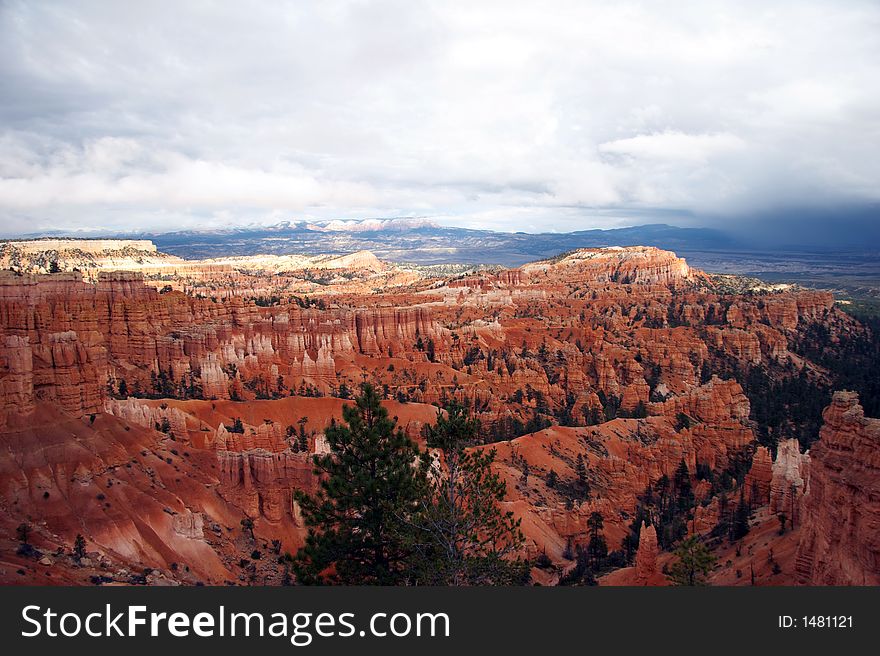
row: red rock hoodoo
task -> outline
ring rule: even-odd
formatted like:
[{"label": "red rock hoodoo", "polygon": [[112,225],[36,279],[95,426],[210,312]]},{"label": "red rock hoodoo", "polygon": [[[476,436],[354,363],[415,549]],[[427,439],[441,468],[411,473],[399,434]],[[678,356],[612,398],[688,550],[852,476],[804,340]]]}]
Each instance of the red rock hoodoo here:
[{"label": "red rock hoodoo", "polygon": [[798,583],[814,585],[880,585],[880,419],[866,418],[856,393],[840,391],[834,394],[832,403],[823,414],[824,421],[819,440],[810,450],[810,473],[807,492],[803,499],[801,538],[797,552],[796,571]]},{"label": "red rock hoodoo", "polygon": [[[262,256],[193,262],[168,258],[148,245],[56,245],[63,267],[83,270],[44,275],[50,261],[31,245],[1,251],[20,271],[0,273],[0,537],[8,553],[16,552],[15,528],[24,521],[33,525],[33,545],[58,563],[47,570],[17,554],[0,562],[1,581],[83,583],[98,575],[119,582],[140,582],[143,568],[153,569],[151,582],[280,583],[288,576],[277,558],[251,558],[253,552],[296,551],[305,532],[292,492],[315,487],[310,455],[327,450],[323,432],[364,379],[376,384],[392,417],[416,441],[446,401],[463,401],[480,422],[483,440],[498,452],[495,467],[508,486],[504,505],[522,520],[528,558],[546,554],[551,567],[533,573],[540,583],[555,584],[576,566],[572,555],[588,543],[588,518],[600,512],[609,551],[620,552],[647,489],[674,480],[684,463],[693,491],[693,515],[687,529],[708,537],[724,518],[719,489],[736,483],[753,512],[750,521],[776,544],[799,544],[796,579],[808,583],[877,581],[876,424],[861,415],[854,397],[838,394],[827,412],[821,438],[806,456],[794,440],[780,442],[775,463],[758,438],[742,375],[755,368],[780,377],[795,369],[816,378],[826,375],[796,349],[808,326],[820,325],[832,340],[862,330],[825,292],[799,290],[735,293],[668,251],[648,247],[583,249],[515,269],[434,276],[379,261],[368,252],[345,256]],[[599,582],[662,584],[669,543],[654,525],[644,525],[622,568]],[[79,532],[87,541],[92,567],[72,567],[64,554]],[[781,574],[768,582],[794,581],[794,566],[780,560]],[[785,535],[772,538],[782,511],[792,520]]]}]

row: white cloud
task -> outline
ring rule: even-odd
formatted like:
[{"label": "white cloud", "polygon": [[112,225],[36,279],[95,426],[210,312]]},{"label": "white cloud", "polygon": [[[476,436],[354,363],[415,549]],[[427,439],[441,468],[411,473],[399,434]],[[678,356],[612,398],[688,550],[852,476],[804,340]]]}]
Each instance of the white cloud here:
[{"label": "white cloud", "polygon": [[428,215],[466,224],[520,229],[613,226],[628,210],[717,214],[747,213],[816,199],[861,202],[879,199],[880,175],[875,163],[880,139],[880,44],[876,38],[880,7],[874,2],[853,0],[842,7],[818,1],[741,2],[719,0],[663,6],[558,0],[547,6],[512,0],[454,2],[401,0],[381,2],[281,3],[250,8],[232,4],[43,3],[5,2],[0,9],[0,174],[0,218],[7,232],[102,225],[160,229],[224,222],[268,221],[277,219]]},{"label": "white cloud", "polygon": [[651,160],[661,160],[703,163],[716,156],[743,150],[747,144],[737,136],[729,134],[687,134],[676,131],[666,131],[661,133],[642,135],[600,144],[599,151],[607,154],[622,155]]}]

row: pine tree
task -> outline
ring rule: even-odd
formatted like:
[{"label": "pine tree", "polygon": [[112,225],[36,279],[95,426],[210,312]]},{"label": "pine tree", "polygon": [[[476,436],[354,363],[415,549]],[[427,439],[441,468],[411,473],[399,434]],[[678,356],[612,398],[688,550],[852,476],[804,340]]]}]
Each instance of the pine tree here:
[{"label": "pine tree", "polygon": [[28,539],[31,532],[31,526],[27,523],[22,522],[17,528],[16,532],[18,539],[21,543],[28,543]]},{"label": "pine tree", "polygon": [[646,418],[648,415],[647,407],[644,402],[640,400],[635,408],[633,412],[633,418]]},{"label": "pine tree", "polygon": [[686,511],[692,507],[694,503],[694,497],[692,489],[690,474],[688,467],[684,459],[682,459],[675,473],[674,482],[674,486],[678,495],[678,507],[680,511]]},{"label": "pine tree", "polygon": [[330,425],[325,434],[331,453],[313,456],[316,474],[322,477],[319,490],[314,496],[298,490],[295,494],[308,530],[307,541],[297,554],[294,568],[300,583],[393,584],[401,582],[406,576],[405,566],[408,549],[406,526],[427,486],[425,465],[413,466],[419,454],[417,446],[398,429],[380,404],[379,396],[372,385],[364,382],[354,404],[343,407],[344,424]]},{"label": "pine tree", "polygon": [[522,545],[523,537],[511,512],[502,511],[499,505],[506,495],[506,486],[502,478],[490,469],[496,457],[496,450],[466,449],[478,442],[480,424],[463,405],[453,404],[447,408],[447,416],[438,413],[437,423],[426,430],[426,444],[439,452],[439,459],[432,463],[433,472],[426,496],[412,522],[415,578],[417,583],[437,585],[511,584],[525,582],[528,575],[528,563],[513,557]]},{"label": "pine tree", "polygon": [[587,472],[585,463],[582,454],[578,453],[576,461],[575,472],[577,476],[577,483],[581,498],[585,499],[589,497],[590,491],[590,486],[587,477]]},{"label": "pine tree", "polygon": [[697,536],[692,536],[683,540],[673,553],[678,557],[676,561],[669,569],[668,577],[675,585],[684,586],[693,586],[705,584],[705,577],[711,570],[715,562],[715,558]]},{"label": "pine tree", "polygon": [[594,511],[589,517],[587,522],[590,538],[588,545],[588,552],[593,568],[598,569],[602,564],[607,555],[607,544],[602,531],[604,527],[604,521],[601,513]]},{"label": "pine tree", "polygon": [[780,512],[777,516],[780,526],[779,535],[783,535],[785,533],[787,520],[788,518],[786,512]]},{"label": "pine tree", "polygon": [[297,422],[299,429],[299,433],[297,443],[298,450],[304,452],[308,452],[308,437],[305,428],[308,422],[308,417],[303,415]]},{"label": "pine tree", "polygon": [[738,540],[748,534],[750,527],[749,525],[750,509],[746,503],[744,497],[743,489],[740,487],[740,496],[738,504],[735,511],[732,531],[734,540]]},{"label": "pine tree", "polygon": [[73,558],[78,562],[85,558],[86,554],[86,543],[84,538],[81,534],[77,534],[75,538],[73,549]]}]

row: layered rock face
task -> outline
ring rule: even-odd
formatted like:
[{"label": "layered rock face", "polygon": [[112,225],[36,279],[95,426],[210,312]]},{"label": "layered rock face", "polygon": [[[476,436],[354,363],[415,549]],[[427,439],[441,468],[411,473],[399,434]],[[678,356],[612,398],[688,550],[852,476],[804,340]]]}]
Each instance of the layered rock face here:
[{"label": "layered rock face", "polygon": [[[26,522],[33,528],[31,542],[46,554],[63,545],[68,551],[77,532],[86,536],[88,552],[98,561],[118,567],[153,567],[169,571],[174,563],[181,563],[181,575],[189,579],[220,583],[232,577],[222,555],[209,543],[203,530],[206,523],[238,524],[237,511],[215,494],[210,462],[202,455],[195,455],[161,442],[160,433],[133,425],[107,414],[98,414],[94,420],[74,418],[52,403],[37,402],[33,414],[12,416],[0,434],[0,505],[3,511],[0,535],[12,536],[18,523]],[[65,580],[47,579],[43,570],[35,582],[45,585]],[[14,574],[4,562],[4,582],[14,582]],[[65,575],[60,565],[48,574]],[[104,570],[103,574],[115,574],[116,568]]]},{"label": "layered rock face", "polygon": [[801,454],[799,444],[796,438],[779,443],[776,460],[773,465],[770,489],[770,510],[774,513],[785,513],[794,526],[800,521],[801,496],[808,490],[810,474],[810,454]]},{"label": "layered rock face", "polygon": [[0,427],[5,426],[8,415],[14,412],[31,413],[34,408],[33,379],[33,355],[28,338],[9,334],[5,339],[0,354],[0,403]]},{"label": "layered rock face", "polygon": [[744,486],[748,501],[754,506],[762,506],[770,503],[773,474],[773,462],[769,449],[760,445],[755,452],[750,470],[745,479]]},{"label": "layered rock face", "polygon": [[40,240],[0,242],[0,268],[11,269],[24,273],[47,273],[53,269],[67,271],[85,271],[89,277],[96,278],[97,271],[104,270],[138,269],[145,266],[166,266],[184,261],[179,258],[158,252],[156,246],[149,240],[77,239],[38,239]]},{"label": "layered rock face", "polygon": [[611,247],[612,248],[579,249],[555,259],[526,265],[519,270],[531,280],[552,276],[567,277],[575,275],[599,283],[643,284],[652,285],[677,285],[688,282],[692,282],[705,277],[702,273],[690,269],[685,260],[677,257],[673,253],[652,247],[631,247],[627,248]]},{"label": "layered rock face", "polygon": [[320,311],[290,306],[268,312],[235,298],[226,303],[214,303],[173,293],[163,295],[144,285],[140,275],[129,273],[102,274],[96,285],[85,283],[78,274],[18,276],[5,273],[0,276],[0,316],[3,330],[4,382],[27,405],[33,397],[53,401],[73,414],[99,411],[109,386],[117,390],[123,380],[127,393],[160,393],[168,397],[196,387],[201,396],[223,398],[249,384],[259,393],[288,393],[287,385],[308,384],[326,391],[339,383],[336,366],[337,359],[352,363],[361,354],[411,353],[419,337],[442,345],[443,337],[428,308],[368,308]]},{"label": "layered rock face", "polygon": [[[803,326],[819,321],[833,338],[859,329],[855,322],[835,309],[830,295],[813,291],[736,295],[714,290],[711,280],[671,253],[651,248],[587,249],[509,271],[427,279],[359,253],[343,258],[267,258],[262,262],[170,263],[171,269],[128,271],[35,275],[0,272],[0,433],[10,446],[0,456],[6,486],[0,505],[13,518],[46,518],[46,541],[68,544],[79,530],[108,556],[169,568],[211,551],[198,575],[211,581],[249,580],[248,555],[275,539],[294,552],[305,532],[292,493],[316,486],[309,458],[328,449],[323,432],[361,381],[375,382],[396,422],[416,441],[442,404],[455,399],[469,406],[498,455],[495,467],[507,483],[506,507],[522,520],[529,557],[545,552],[560,572],[571,565],[564,554],[587,543],[589,516],[601,513],[610,550],[618,549],[646,488],[687,466],[699,506],[692,526],[704,533],[713,529],[721,511],[711,483],[753,459],[744,492],[753,506],[769,505],[801,526],[800,500],[811,484],[809,459],[784,441],[774,464],[767,449],[756,448],[749,401],[731,372],[756,367],[785,371],[813,365],[792,351]],[[40,441],[27,427],[54,423],[102,443],[99,455],[66,446],[63,431],[54,437],[51,463],[28,464]],[[638,581],[658,584],[655,528],[644,527],[637,557]],[[87,505],[101,493],[113,509],[145,494],[149,520],[140,523],[133,507],[121,518],[100,504]],[[78,529],[40,500],[45,490],[64,512],[87,512]],[[116,488],[119,468],[136,470]],[[578,484],[590,487],[590,495],[571,494]],[[112,494],[95,488],[95,481],[113,486]],[[552,470],[561,485],[547,484]]]},{"label": "layered rock face", "polygon": [[809,491],[803,498],[802,533],[797,553],[796,574],[799,583],[811,585],[880,585],[880,419],[866,418],[856,393],[836,392],[830,405],[823,414],[824,421],[819,440],[811,449]]}]

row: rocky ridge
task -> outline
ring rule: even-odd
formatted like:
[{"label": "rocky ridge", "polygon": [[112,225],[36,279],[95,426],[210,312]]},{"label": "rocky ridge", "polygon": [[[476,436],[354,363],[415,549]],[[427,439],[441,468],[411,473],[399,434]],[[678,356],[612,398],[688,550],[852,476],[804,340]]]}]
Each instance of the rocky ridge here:
[{"label": "rocky ridge", "polygon": [[[277,540],[295,550],[304,532],[291,492],[315,485],[308,456],[326,449],[321,433],[362,379],[378,384],[392,413],[416,440],[444,401],[455,398],[471,407],[498,456],[497,469],[507,482],[507,505],[522,521],[529,556],[546,553],[556,569],[555,582],[571,565],[566,552],[584,545],[589,515],[601,512],[609,545],[620,545],[646,488],[685,465],[690,473],[734,471],[745,458],[752,464],[743,490],[753,505],[778,513],[790,507],[797,531],[824,524],[825,504],[813,497],[818,443],[807,457],[784,441],[774,463],[767,449],[757,447],[749,400],[736,380],[712,375],[720,362],[746,367],[811,367],[793,347],[804,326],[819,323],[833,331],[854,331],[858,326],[835,308],[831,294],[806,290],[727,295],[673,254],[649,248],[589,249],[515,269],[437,278],[407,277],[361,253],[325,268],[346,274],[330,284],[309,283],[309,297],[279,296],[268,302],[236,291],[241,279],[274,295],[289,284],[230,262],[215,262],[201,272],[212,287],[190,287],[192,272],[165,281],[144,279],[144,271],[0,275],[0,432],[7,444],[1,500],[10,517],[43,516],[42,539],[57,546],[83,530],[92,546],[113,562],[148,562],[173,580],[279,581],[283,572],[240,556]],[[843,580],[873,566],[862,532],[852,534],[829,548],[819,541],[804,542],[798,573],[802,581]],[[68,478],[115,509],[133,494],[179,500],[145,520],[79,502],[76,527],[40,506],[43,492],[71,500]],[[103,446],[82,457],[59,435],[50,460],[31,466],[26,458],[51,424]],[[694,478],[698,530],[709,532],[724,514],[708,482]],[[638,582],[660,583],[662,554],[653,555],[650,522],[635,557]],[[826,573],[826,553],[841,548],[858,554],[843,572]],[[108,466],[141,472],[109,494],[103,490]],[[827,416],[845,433],[873,434],[845,411]],[[582,498],[572,493],[582,460],[591,493]],[[191,564],[203,544],[214,553],[200,569]],[[176,563],[190,566],[190,579],[170,568]],[[546,483],[551,469],[564,484],[554,488]],[[390,275],[400,284],[372,290]]]}]

